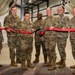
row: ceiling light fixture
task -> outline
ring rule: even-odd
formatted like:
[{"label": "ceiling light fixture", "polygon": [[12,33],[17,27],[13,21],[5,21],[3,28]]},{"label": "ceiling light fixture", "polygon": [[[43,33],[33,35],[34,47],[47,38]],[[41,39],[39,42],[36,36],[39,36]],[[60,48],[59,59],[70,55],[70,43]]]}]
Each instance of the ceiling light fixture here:
[{"label": "ceiling light fixture", "polygon": [[32,3],[32,0],[29,0],[29,3]]}]

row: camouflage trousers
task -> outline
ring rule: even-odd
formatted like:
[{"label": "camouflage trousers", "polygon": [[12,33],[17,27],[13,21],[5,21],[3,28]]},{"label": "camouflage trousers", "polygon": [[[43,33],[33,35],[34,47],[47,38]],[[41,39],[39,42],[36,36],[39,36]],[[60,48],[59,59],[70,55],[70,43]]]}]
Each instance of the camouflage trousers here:
[{"label": "camouflage trousers", "polygon": [[19,58],[20,56],[20,45],[18,43],[19,40],[17,36],[9,36],[8,39],[8,43],[10,54],[10,59],[13,60],[16,58],[14,57]]},{"label": "camouflage trousers", "polygon": [[61,59],[64,59],[65,61],[66,57],[65,49],[67,41],[67,37],[57,37],[57,45],[58,49]]},{"label": "camouflage trousers", "polygon": [[33,41],[30,37],[30,39],[23,39],[25,40],[21,39],[20,41],[20,45],[21,51],[20,55],[21,57],[21,61],[31,60],[31,55],[32,57],[31,53],[32,54],[33,45]]},{"label": "camouflage trousers", "polygon": [[16,46],[17,46],[16,49],[16,58],[20,59],[20,52],[21,54],[20,49],[20,37],[18,37],[16,41],[17,41]]},{"label": "camouflage trousers", "polygon": [[70,40],[72,49],[72,53],[74,60],[75,58],[75,33],[74,32],[70,34]]},{"label": "camouflage trousers", "polygon": [[0,42],[0,53],[1,55],[1,51],[3,47],[2,43],[2,39]]},{"label": "camouflage trousers", "polygon": [[47,52],[47,54],[48,58],[53,60],[56,61],[56,54],[55,50],[56,44],[56,38],[53,36],[54,37],[50,36],[48,37],[46,37],[45,40],[45,44]]},{"label": "camouflage trousers", "polygon": [[40,54],[40,49],[42,45],[43,55],[44,57],[48,57],[47,56],[45,45],[45,41],[43,41],[35,39],[35,43],[36,53],[35,55],[37,58]]}]

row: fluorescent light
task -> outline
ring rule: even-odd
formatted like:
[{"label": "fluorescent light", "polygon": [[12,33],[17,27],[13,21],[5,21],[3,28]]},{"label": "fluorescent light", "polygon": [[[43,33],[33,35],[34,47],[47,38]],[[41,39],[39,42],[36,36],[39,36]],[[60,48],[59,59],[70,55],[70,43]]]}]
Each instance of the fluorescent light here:
[{"label": "fluorescent light", "polygon": [[32,0],[29,0],[29,3],[32,3]]}]

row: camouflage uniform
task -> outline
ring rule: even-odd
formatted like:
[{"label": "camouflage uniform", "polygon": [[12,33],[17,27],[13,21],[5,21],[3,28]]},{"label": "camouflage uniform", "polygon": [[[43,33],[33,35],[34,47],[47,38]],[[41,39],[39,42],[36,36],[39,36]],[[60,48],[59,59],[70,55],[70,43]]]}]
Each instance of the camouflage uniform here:
[{"label": "camouflage uniform", "polygon": [[[47,70],[51,70],[55,69],[55,65],[56,57],[55,46],[56,48],[56,32],[52,31],[46,31],[45,34],[45,44],[47,52],[47,55],[49,59],[49,64],[52,65],[52,67]],[[45,29],[51,27],[52,26],[56,27],[57,23],[57,21],[56,17],[50,16],[51,17],[47,17],[44,22],[45,26]],[[51,63],[52,63],[53,64],[51,64]]]},{"label": "camouflage uniform", "polygon": [[[62,60],[57,63],[57,64],[61,65],[58,67],[61,68],[65,67],[66,53],[65,52],[66,42],[67,44],[68,33],[66,32],[57,32],[57,45],[58,49],[61,59]],[[62,27],[68,28],[69,26],[69,17],[67,16],[61,15],[63,16],[59,16],[58,19],[58,28],[64,28]]]},{"label": "camouflage uniform", "polygon": [[[33,35],[32,34],[21,34],[21,36],[20,36],[20,47],[21,47],[21,61],[24,62],[27,60],[27,65],[28,67],[33,68],[33,66],[31,65],[29,63],[31,63],[31,54],[33,49]],[[32,23],[31,22],[28,22],[24,20],[23,23],[21,24],[21,27],[20,27],[22,30],[29,31],[31,32],[32,29]],[[28,62],[30,62],[28,63]]]},{"label": "camouflage uniform", "polygon": [[[19,45],[19,36],[18,32],[19,28],[19,25],[21,22],[20,18],[16,15],[14,16],[11,14],[7,16],[4,21],[4,25],[5,27],[14,29],[15,32],[14,33],[12,32],[7,32],[8,42],[8,44],[10,52],[10,58],[12,62],[15,58],[15,54],[16,56],[16,58],[20,58],[19,54],[20,56],[19,52],[20,54]],[[16,49],[16,54],[15,51],[15,47]]]},{"label": "camouflage uniform", "polygon": [[[1,55],[1,51],[3,47],[2,42],[3,42],[3,38],[2,31],[0,31],[0,53]],[[1,28],[1,24],[0,22],[0,26]],[[1,67],[2,67],[1,63],[0,66]]]},{"label": "camouflage uniform", "polygon": [[[74,60],[75,58],[75,32],[71,32],[70,35],[70,40],[72,49],[72,53]],[[71,28],[75,28],[75,15],[71,20],[71,25],[70,26]],[[69,67],[75,69],[75,64],[74,66],[71,66]]]},{"label": "camouflage uniform", "polygon": [[[75,32],[71,32],[70,35],[70,40],[72,49],[72,53],[75,60]],[[71,20],[71,28],[75,28],[75,18],[74,16]]]},{"label": "camouflage uniform", "polygon": [[[2,47],[3,38],[2,31],[0,31],[0,53],[1,55],[1,51],[3,46]],[[0,26],[1,28],[1,24],[0,22]]]},{"label": "camouflage uniform", "polygon": [[[35,61],[37,58],[38,63],[39,61],[40,49],[41,45],[42,46],[44,59],[45,64],[47,61],[47,55],[45,47],[45,41],[42,41],[43,38],[44,40],[44,36],[40,37],[39,35],[40,31],[42,31],[44,25],[44,21],[42,19],[40,20],[37,19],[34,23],[33,29],[34,28],[36,30],[40,28],[40,30],[36,32],[35,33],[35,42],[36,54],[35,53],[36,58]],[[36,61],[35,62],[36,64]]]}]

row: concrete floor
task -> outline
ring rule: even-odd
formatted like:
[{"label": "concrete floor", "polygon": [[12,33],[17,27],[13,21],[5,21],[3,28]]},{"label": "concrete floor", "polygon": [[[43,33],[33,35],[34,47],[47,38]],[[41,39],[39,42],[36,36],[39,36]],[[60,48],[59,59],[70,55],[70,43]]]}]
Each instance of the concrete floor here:
[{"label": "concrete floor", "polygon": [[[62,69],[59,69],[57,65],[57,69],[53,71],[48,71],[48,67],[46,68],[45,68],[41,65],[43,65],[43,60],[42,49],[41,47],[40,61],[38,64],[36,64],[34,69],[27,68],[29,69],[26,71],[21,70],[20,65],[20,63],[17,68],[10,66],[9,52],[9,49],[6,43],[5,45],[4,43],[3,47],[0,57],[0,64],[3,64],[3,67],[0,68],[0,75],[72,75],[72,72],[75,71],[69,68],[70,65],[74,65],[75,63],[75,62],[72,56],[71,48],[70,43],[68,38],[67,42],[68,40],[66,48],[66,67]],[[35,58],[35,48],[33,43],[33,49],[32,58],[32,62]],[[59,53],[57,49],[57,48],[56,46],[57,60],[58,62],[60,59]]]}]

